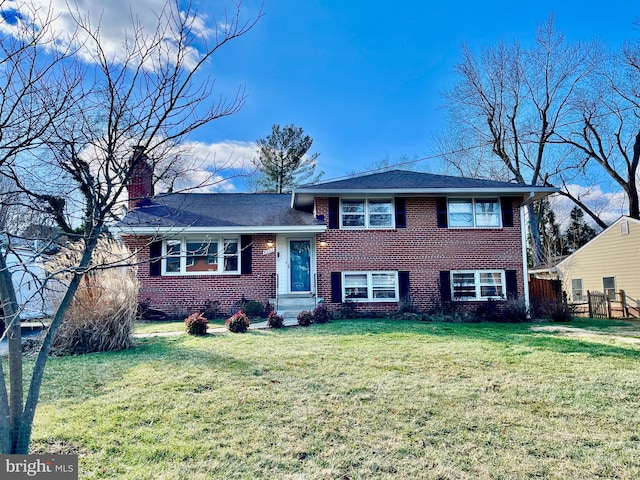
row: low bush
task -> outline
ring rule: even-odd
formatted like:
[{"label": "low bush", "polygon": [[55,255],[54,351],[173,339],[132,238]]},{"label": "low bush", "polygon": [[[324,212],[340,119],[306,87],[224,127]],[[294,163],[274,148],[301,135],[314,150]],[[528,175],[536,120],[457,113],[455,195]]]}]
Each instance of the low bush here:
[{"label": "low bush", "polygon": [[320,304],[314,309],[313,314],[313,323],[323,324],[329,322],[330,318],[330,313],[326,305]]},{"label": "low bush", "polygon": [[202,315],[203,315],[209,319],[214,319],[223,318],[224,316],[221,311],[220,304],[221,302],[217,300],[206,300],[203,307],[202,311]]},{"label": "low bush", "polygon": [[308,326],[312,324],[313,322],[313,316],[312,312],[308,311],[302,311],[297,317],[298,325],[303,326]]},{"label": "low bush", "polygon": [[570,322],[574,318],[575,314],[575,306],[563,300],[558,300],[551,305],[551,310],[550,312],[551,320],[555,322]]},{"label": "low bush", "polygon": [[264,306],[261,302],[250,300],[244,306],[243,311],[247,317],[252,318],[258,317],[262,316],[264,310]]},{"label": "low bush", "polygon": [[505,302],[502,309],[502,321],[509,323],[520,323],[529,321],[529,311],[524,301],[522,300],[510,299]]},{"label": "low bush", "polygon": [[246,314],[242,311],[239,311],[226,320],[225,324],[228,330],[234,333],[243,333],[247,331],[250,325],[250,321]]},{"label": "low bush", "polygon": [[267,319],[267,326],[270,328],[282,328],[284,325],[284,317],[280,315],[278,315],[276,311],[271,311],[268,316]]},{"label": "low bush", "polygon": [[206,335],[208,326],[208,319],[198,312],[196,312],[188,316],[184,321],[185,325],[185,330],[188,334],[193,335]]}]

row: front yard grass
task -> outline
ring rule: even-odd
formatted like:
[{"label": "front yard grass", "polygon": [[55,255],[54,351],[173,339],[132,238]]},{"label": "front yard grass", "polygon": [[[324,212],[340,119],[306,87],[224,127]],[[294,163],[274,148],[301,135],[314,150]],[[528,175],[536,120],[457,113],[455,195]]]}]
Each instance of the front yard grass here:
[{"label": "front yard grass", "polygon": [[640,478],[640,347],[636,323],[579,321],[558,329],[556,324],[457,324],[380,320],[348,320],[323,325],[200,337],[182,336],[136,339],[137,347],[128,351],[51,359],[35,421],[33,449],[37,452],[70,452],[80,454],[80,478],[155,479],[548,479]]}]

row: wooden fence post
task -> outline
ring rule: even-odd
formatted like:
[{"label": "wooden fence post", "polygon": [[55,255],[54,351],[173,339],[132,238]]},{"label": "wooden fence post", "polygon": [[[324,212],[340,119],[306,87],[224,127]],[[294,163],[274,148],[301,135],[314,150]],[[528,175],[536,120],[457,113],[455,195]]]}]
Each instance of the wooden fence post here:
[{"label": "wooden fence post", "polygon": [[589,318],[594,318],[593,315],[591,297],[591,295],[589,290],[587,290],[587,298],[588,306]]},{"label": "wooden fence post", "polygon": [[629,318],[629,314],[626,300],[626,296],[625,291],[621,289],[619,292],[622,308],[623,315],[625,318]]}]

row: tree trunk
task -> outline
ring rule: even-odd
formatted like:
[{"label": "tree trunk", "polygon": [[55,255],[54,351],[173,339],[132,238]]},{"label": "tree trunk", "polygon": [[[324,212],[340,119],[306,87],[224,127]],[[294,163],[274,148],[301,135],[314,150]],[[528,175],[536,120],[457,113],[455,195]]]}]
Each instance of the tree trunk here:
[{"label": "tree trunk", "polygon": [[527,213],[529,228],[529,232],[531,240],[532,257],[533,265],[536,266],[544,262],[544,257],[537,218],[533,204],[529,203],[527,206]]},{"label": "tree trunk", "polygon": [[35,363],[30,385],[18,434],[18,440],[13,454],[28,454],[34,418],[45,368],[52,344],[78,288],[81,281],[85,276],[97,243],[98,235],[93,235],[87,238],[82,258],[70,283],[52,321]]},{"label": "tree trunk", "polygon": [[[2,359],[0,359],[0,378],[1,382],[0,389],[0,454],[7,454],[11,453],[13,443],[12,438],[12,420],[8,394],[6,387],[5,376],[2,365]],[[11,292],[15,295],[13,284],[6,264],[5,257],[0,253],[0,299],[3,309],[5,318],[11,318],[12,305],[9,299],[12,297]],[[10,370],[10,377],[14,371]],[[8,330],[7,335],[11,334]]]}]

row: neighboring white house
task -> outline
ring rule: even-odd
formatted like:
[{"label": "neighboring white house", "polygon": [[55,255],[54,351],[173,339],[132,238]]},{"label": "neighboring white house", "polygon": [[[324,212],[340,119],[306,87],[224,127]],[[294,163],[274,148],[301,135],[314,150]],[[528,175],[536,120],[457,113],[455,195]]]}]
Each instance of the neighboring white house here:
[{"label": "neighboring white house", "polygon": [[42,257],[36,254],[32,249],[25,247],[17,247],[6,253],[6,260],[7,266],[11,273],[18,304],[21,310],[20,313],[22,319],[33,319],[42,318],[48,316],[51,312],[46,300],[43,296],[44,290],[42,287],[42,282],[45,277],[44,265]]},{"label": "neighboring white house", "polygon": [[635,219],[627,216],[623,216],[593,239],[572,254],[556,265],[564,289],[570,302],[577,303],[587,302],[587,291],[594,292],[603,292],[610,300],[621,301],[619,293],[623,291],[628,315],[637,317],[640,311],[640,220]]}]

